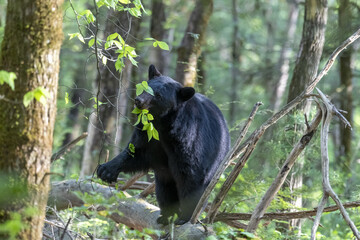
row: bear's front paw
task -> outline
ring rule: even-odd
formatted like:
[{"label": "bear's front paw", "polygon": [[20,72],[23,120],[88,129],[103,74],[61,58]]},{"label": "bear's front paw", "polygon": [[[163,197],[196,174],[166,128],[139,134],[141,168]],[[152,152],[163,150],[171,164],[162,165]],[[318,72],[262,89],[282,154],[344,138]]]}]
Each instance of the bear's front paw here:
[{"label": "bear's front paw", "polygon": [[108,183],[111,183],[116,181],[119,173],[114,167],[110,166],[106,163],[99,165],[99,166],[97,170],[97,176],[102,180]]},{"label": "bear's front paw", "polygon": [[168,217],[164,216],[161,216],[157,218],[157,223],[160,224],[164,225],[168,225],[169,223]]},{"label": "bear's front paw", "polygon": [[188,222],[189,220],[178,219],[176,220],[175,220],[174,224],[177,225],[182,225]]}]

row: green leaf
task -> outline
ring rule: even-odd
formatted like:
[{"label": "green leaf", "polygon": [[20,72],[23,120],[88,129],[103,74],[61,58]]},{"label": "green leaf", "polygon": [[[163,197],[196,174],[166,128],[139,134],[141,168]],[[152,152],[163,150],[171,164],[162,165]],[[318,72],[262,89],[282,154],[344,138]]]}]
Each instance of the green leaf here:
[{"label": "green leaf", "polygon": [[103,65],[106,65],[107,61],[107,58],[104,56],[103,55],[102,60]]},{"label": "green leaf", "polygon": [[157,42],[159,47],[164,50],[169,50],[169,47],[167,43],[162,41],[159,41]]},{"label": "green leaf", "polygon": [[147,125],[143,125],[142,131],[144,131],[148,129],[150,125],[151,124],[145,124]]},{"label": "green leaf", "polygon": [[150,95],[154,96],[154,93],[152,88],[150,87],[148,87],[145,91],[149,93]]},{"label": "green leaf", "polygon": [[81,42],[85,44],[85,41],[82,35],[80,34],[78,34],[77,37]]},{"label": "green leaf", "polygon": [[136,96],[137,96],[141,95],[144,90],[143,85],[141,84],[136,84]]},{"label": "green leaf", "polygon": [[120,3],[125,4],[129,4],[132,2],[129,0],[119,0]]},{"label": "green leaf", "polygon": [[26,93],[23,98],[23,103],[25,107],[28,107],[30,103],[34,98],[34,92],[32,91],[30,91]]},{"label": "green leaf", "polygon": [[147,130],[148,140],[149,142],[153,136],[153,134],[152,129],[151,131],[149,127]]},{"label": "green leaf", "polygon": [[153,43],[153,47],[157,47],[158,46],[158,42],[156,41]]},{"label": "green leaf", "polygon": [[143,125],[145,125],[149,124],[148,121],[146,114],[142,114],[142,116],[141,121]]},{"label": "green leaf", "polygon": [[147,113],[148,120],[150,121],[154,120],[154,119],[153,115],[149,113],[148,115]]},{"label": "green leaf", "polygon": [[111,47],[111,46],[113,42],[112,40],[105,42],[104,49],[105,47],[105,50]]},{"label": "green leaf", "polygon": [[137,116],[139,117],[138,118],[135,124],[133,125],[135,126],[139,124],[140,123],[142,114],[141,114]]},{"label": "green leaf", "polygon": [[138,62],[130,55],[128,55],[128,59],[130,60],[133,65],[137,67],[138,65],[137,64]]},{"label": "green leaf", "polygon": [[150,37],[143,39],[146,40],[154,41],[155,40],[156,41],[154,38]]},{"label": "green leaf", "polygon": [[135,107],[131,113],[136,114],[140,114],[142,112],[141,109],[140,109],[136,107]]},{"label": "green leaf", "polygon": [[133,153],[135,153],[135,146],[131,143],[129,143],[129,147],[128,147],[130,152]]},{"label": "green leaf", "polygon": [[90,47],[92,47],[94,45],[95,41],[95,39],[93,38],[89,40],[88,45]]},{"label": "green leaf", "polygon": [[118,41],[116,40],[111,41],[116,45],[118,49],[122,49],[123,48],[122,44]]},{"label": "green leaf", "polygon": [[14,89],[15,91],[15,85],[14,81],[16,78],[16,74],[12,72],[9,72],[2,70],[0,72],[0,85],[4,83],[7,83],[13,91]]},{"label": "green leaf", "polygon": [[159,136],[158,132],[154,127],[153,132],[153,138],[159,141]]},{"label": "green leaf", "polygon": [[142,81],[141,85],[142,84],[145,90],[146,89],[149,87],[147,81]]},{"label": "green leaf", "polygon": [[78,19],[84,16],[85,16],[86,19],[88,23],[91,23],[95,21],[96,20],[95,17],[90,10],[87,9],[78,14]]},{"label": "green leaf", "polygon": [[124,66],[124,64],[122,60],[123,59],[117,59],[117,62],[116,60],[115,65],[116,71],[121,72]]},{"label": "green leaf", "polygon": [[107,41],[113,40],[119,36],[120,35],[116,32],[112,34],[111,34],[107,37]]},{"label": "green leaf", "polygon": [[46,97],[47,99],[50,95],[48,91],[46,89],[42,87],[39,87],[34,90],[33,89],[35,99],[44,105],[46,104]]},{"label": "green leaf", "polygon": [[67,92],[65,92],[65,104],[68,104],[69,102],[69,93]]}]

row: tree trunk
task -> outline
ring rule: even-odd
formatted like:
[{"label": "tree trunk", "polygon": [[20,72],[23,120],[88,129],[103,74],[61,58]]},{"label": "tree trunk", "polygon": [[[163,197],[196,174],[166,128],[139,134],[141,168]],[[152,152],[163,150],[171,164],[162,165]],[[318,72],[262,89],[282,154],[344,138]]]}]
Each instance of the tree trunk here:
[{"label": "tree trunk", "polygon": [[[151,37],[157,40],[163,41],[168,39],[168,31],[164,27],[166,21],[165,6],[162,0],[152,0],[152,12],[150,29],[150,33]],[[168,67],[170,62],[170,52],[162,49],[158,47],[154,48],[150,48],[150,62],[155,65],[158,70],[164,75],[167,75],[168,71]]]},{"label": "tree trunk", "polygon": [[239,70],[240,62],[240,52],[242,45],[242,43],[238,35],[239,35],[239,28],[238,17],[237,2],[236,0],[232,0],[232,19],[233,23],[232,56],[232,61],[231,72],[232,78],[231,85],[230,100],[229,123],[231,127],[234,123],[236,115],[236,108],[238,104],[235,102],[238,100],[237,95],[240,72]]},{"label": "tree trunk", "polygon": [[[299,52],[289,90],[288,98],[288,102],[292,101],[295,98],[305,89],[312,80],[316,77],[321,56],[325,39],[325,31],[327,20],[327,0],[305,0],[305,11],[303,29]],[[302,177],[302,172],[304,159],[301,156],[294,166],[290,181],[290,191],[293,192],[297,189],[301,188],[303,183]],[[297,207],[302,207],[302,196],[294,196],[294,197],[291,203]],[[301,222],[298,220],[291,220],[290,226],[299,228],[299,235],[301,232]],[[301,107],[305,114],[309,112],[310,102],[307,102]],[[304,127],[297,127],[298,128],[303,129]]]},{"label": "tree trunk", "polygon": [[[340,109],[347,112],[345,115],[352,126],[353,120],[352,121],[353,116],[352,81],[352,47],[349,47],[340,57],[339,61],[340,69],[340,87],[343,89],[341,93],[340,102]],[[340,145],[338,163],[342,168],[343,172],[349,172],[352,156],[352,150],[351,146],[352,136],[350,128],[344,128],[342,124],[340,127]],[[352,29],[351,25],[352,21],[352,15],[350,2],[351,1],[347,0],[340,1],[339,14],[339,36],[345,36],[350,34]]]},{"label": "tree trunk", "polygon": [[197,60],[201,53],[201,46],[205,39],[205,35],[209,19],[212,13],[213,7],[213,0],[197,0],[195,8],[192,13],[188,22],[181,44],[178,49],[178,54],[176,70],[176,80],[181,83],[185,86],[194,86],[195,84],[197,73]]},{"label": "tree trunk", "polygon": [[[117,117],[125,116],[125,114],[127,103],[127,91],[131,75],[131,71],[132,65],[127,61],[125,61],[125,67],[121,76],[116,70],[114,62],[108,61],[107,65],[102,67],[96,78],[96,83],[100,83],[101,88],[98,101],[107,104],[99,105],[98,117],[95,113],[92,113],[89,119],[88,130],[88,136],[85,145],[80,174],[81,177],[92,174],[100,160],[105,158],[105,154],[104,148],[106,144],[112,141],[114,129],[116,129],[115,144],[121,141],[122,134],[122,121]],[[106,23],[105,32],[106,36],[117,31],[127,43],[131,45],[135,44],[135,36],[139,26],[139,20],[130,16],[127,12],[115,12],[110,9],[108,16],[108,20]],[[108,52],[114,57],[114,51]]]},{"label": "tree trunk", "polygon": [[298,57],[296,63],[292,79],[290,84],[287,103],[289,102],[299,95],[306,87],[311,80],[316,76],[323,48],[325,37],[325,31],[327,20],[327,0],[306,0],[305,5],[305,13],[304,20],[302,37],[299,49]]},{"label": "tree trunk", "polygon": [[[4,185],[10,189],[20,183],[29,193],[15,199],[9,197],[2,199],[0,219],[1,223],[9,219],[11,212],[15,211],[22,215],[23,230],[18,234],[17,239],[41,239],[43,223],[49,187],[50,160],[52,151],[53,131],[55,120],[59,65],[59,58],[60,48],[63,36],[62,31],[62,0],[14,0],[8,2],[5,32],[0,55],[0,69],[16,73],[15,88],[14,92],[7,86],[0,86],[0,95],[5,96],[6,101],[2,100],[0,104],[0,172],[6,181]],[[49,94],[44,105],[37,101],[32,101],[27,108],[22,105],[24,94],[42,86]],[[37,209],[36,214],[26,215],[26,210],[32,207]]]},{"label": "tree trunk", "polygon": [[285,41],[282,47],[278,64],[280,71],[279,76],[277,73],[278,79],[274,88],[273,93],[271,97],[271,103],[274,113],[278,112],[280,108],[283,96],[285,92],[286,87],[289,75],[289,64],[291,51],[290,46],[294,39],[298,17],[299,9],[297,0],[290,1],[290,11],[288,19],[287,29],[287,33]]}]

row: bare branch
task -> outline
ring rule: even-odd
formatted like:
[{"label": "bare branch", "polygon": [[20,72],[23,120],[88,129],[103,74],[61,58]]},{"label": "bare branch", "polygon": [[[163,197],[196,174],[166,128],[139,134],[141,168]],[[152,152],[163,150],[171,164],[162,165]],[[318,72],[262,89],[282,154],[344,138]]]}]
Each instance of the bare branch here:
[{"label": "bare branch", "polygon": [[320,123],[321,119],[321,112],[319,111],[310,125],[307,122],[307,117],[306,120],[306,124],[308,125],[308,129],[305,133],[293,148],[272,184],[268,189],[257,206],[253,212],[252,216],[248,225],[247,232],[254,232],[259,224],[261,218],[270,204],[273,199],[278,192],[285,181],[287,176],[295,162],[298,157],[308,144],[312,138],[314,134],[316,129]]},{"label": "bare branch", "polygon": [[121,188],[122,192],[123,191],[127,189],[134,184],[137,180],[147,174],[145,173],[147,172],[142,172],[138,173],[134,175],[128,180],[127,180]]},{"label": "bare branch", "polygon": [[79,141],[88,136],[88,134],[89,133],[85,132],[84,133],[72,141],[68,143],[64,146],[58,151],[51,156],[51,162],[53,162],[59,159],[65,154],[71,150]]},{"label": "bare branch", "polygon": [[155,182],[152,182],[147,188],[142,191],[144,192],[142,192],[137,196],[141,198],[146,198],[147,196],[155,191]]},{"label": "bare branch", "polygon": [[333,114],[341,115],[340,119],[343,120],[345,119],[341,114],[335,107],[319,89],[317,90],[322,99],[323,104],[320,104],[322,111],[322,118],[321,141],[321,154],[323,186],[323,196],[318,208],[318,209],[311,233],[311,239],[314,240],[316,239],[316,233],[324,207],[329,196],[334,200],[340,211],[344,219],[351,229],[354,235],[358,239],[360,239],[360,234],[358,230],[353,222],[350,218],[348,214],[336,193],[332,188],[330,183],[329,172],[329,167],[328,144],[328,134],[329,128]]},{"label": "bare branch", "polygon": [[[284,221],[293,219],[308,218],[312,216],[315,216],[317,211],[317,207],[312,210],[303,211],[289,212],[278,212],[266,213],[259,219],[264,220],[284,220]],[[247,221],[251,219],[252,214],[250,213],[218,213],[215,219],[215,222],[220,221],[224,222],[231,221],[240,220]],[[360,207],[360,201],[356,201],[352,202],[344,203],[343,207],[347,208],[351,208]],[[333,212],[338,210],[340,208],[336,205],[333,205],[328,207],[324,208],[323,212]]]}]

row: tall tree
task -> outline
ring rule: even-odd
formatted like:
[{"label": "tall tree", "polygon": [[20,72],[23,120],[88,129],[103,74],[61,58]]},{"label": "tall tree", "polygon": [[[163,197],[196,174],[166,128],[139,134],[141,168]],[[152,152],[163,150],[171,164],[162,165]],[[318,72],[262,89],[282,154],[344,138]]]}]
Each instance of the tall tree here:
[{"label": "tall tree", "polygon": [[240,52],[242,43],[239,37],[239,26],[238,15],[237,2],[236,0],[232,0],[232,19],[233,25],[232,48],[232,57],[231,76],[232,78],[231,83],[230,102],[229,121],[231,126],[234,123],[236,111],[236,106],[238,105],[236,102],[238,98],[237,97],[238,86],[239,80],[240,70],[239,72],[240,58]]},{"label": "tall tree", "polygon": [[179,47],[177,52],[178,54],[176,70],[176,80],[180,82],[186,86],[194,86],[196,80],[197,72],[197,61],[201,53],[201,46],[205,39],[205,35],[209,20],[212,13],[213,7],[213,0],[197,0],[195,8],[192,12],[180,46]]},{"label": "tall tree", "polygon": [[[345,116],[346,116],[351,125],[353,121],[353,100],[352,91],[353,87],[352,80],[353,73],[352,66],[352,56],[353,48],[349,47],[346,51],[343,52],[339,59],[340,71],[340,86],[342,90],[340,100],[341,109],[347,112]],[[340,145],[338,163],[342,168],[344,172],[349,172],[352,156],[352,150],[351,146],[352,136],[350,128],[345,128],[341,126],[340,129]],[[338,18],[339,24],[339,36],[345,36],[351,34],[352,26],[352,15],[350,1],[348,0],[343,0],[338,2],[340,2]]]},{"label": "tall tree", "polygon": [[[102,66],[96,78],[96,85],[101,87],[95,90],[100,92],[98,101],[105,104],[99,105],[98,116],[95,112],[90,115],[88,127],[88,136],[86,140],[81,168],[80,175],[82,177],[93,173],[100,159],[104,158],[105,154],[104,148],[104,144],[111,141],[111,134],[115,128],[117,129],[114,143],[116,144],[120,141],[122,134],[122,121],[119,126],[116,121],[120,121],[119,116],[125,116],[127,101],[127,92],[131,75],[132,64],[128,61],[124,61],[125,66],[121,75],[116,70],[114,62],[108,61],[107,66]],[[137,41],[135,36],[139,26],[139,20],[133,17],[127,12],[109,10],[107,21],[106,20],[105,34],[108,35],[117,31],[129,45],[133,45]],[[115,53],[111,50],[107,53],[114,57]]]},{"label": "tall tree", "polygon": [[[52,150],[53,132],[56,110],[56,101],[58,81],[60,46],[63,38],[62,29],[62,0],[8,0],[5,33],[1,48],[0,59],[0,69],[16,73],[15,91],[6,86],[0,86],[0,94],[7,100],[0,100],[0,174],[6,178],[5,185],[10,186],[20,183],[27,190],[27,194],[18,199],[6,199],[5,206],[1,205],[0,223],[8,220],[12,211],[22,214],[22,220],[25,226],[18,235],[18,239],[42,239],[42,229],[49,186],[50,160]],[[27,108],[22,105],[24,95],[40,87],[44,88],[49,93],[44,104],[32,100]],[[35,207],[38,211],[34,214],[26,215],[28,207]]]},{"label": "tall tree", "polygon": [[[300,44],[298,56],[290,85],[288,96],[288,102],[289,102],[298,96],[307,86],[312,79],[316,76],[322,53],[325,39],[325,32],[327,20],[327,0],[305,0],[305,13],[302,34],[302,38]],[[300,157],[293,168],[293,173],[290,180],[290,189],[292,192],[302,187],[303,183],[302,169],[303,167],[303,157]],[[295,196],[291,203],[297,207],[302,207],[302,196]],[[296,219],[290,222],[290,226],[295,226],[299,228],[299,234],[301,229],[301,224],[300,220]],[[309,103],[305,103],[302,107],[302,110],[307,114],[310,105]]]},{"label": "tall tree", "polygon": [[299,9],[298,4],[298,0],[292,0],[289,4],[290,10],[287,25],[285,42],[283,43],[278,64],[280,72],[276,76],[278,77],[277,81],[275,85],[274,91],[271,97],[271,104],[275,114],[280,108],[283,96],[285,92],[288,79],[289,75],[289,66],[291,50],[290,46],[294,39],[298,17]]}]

